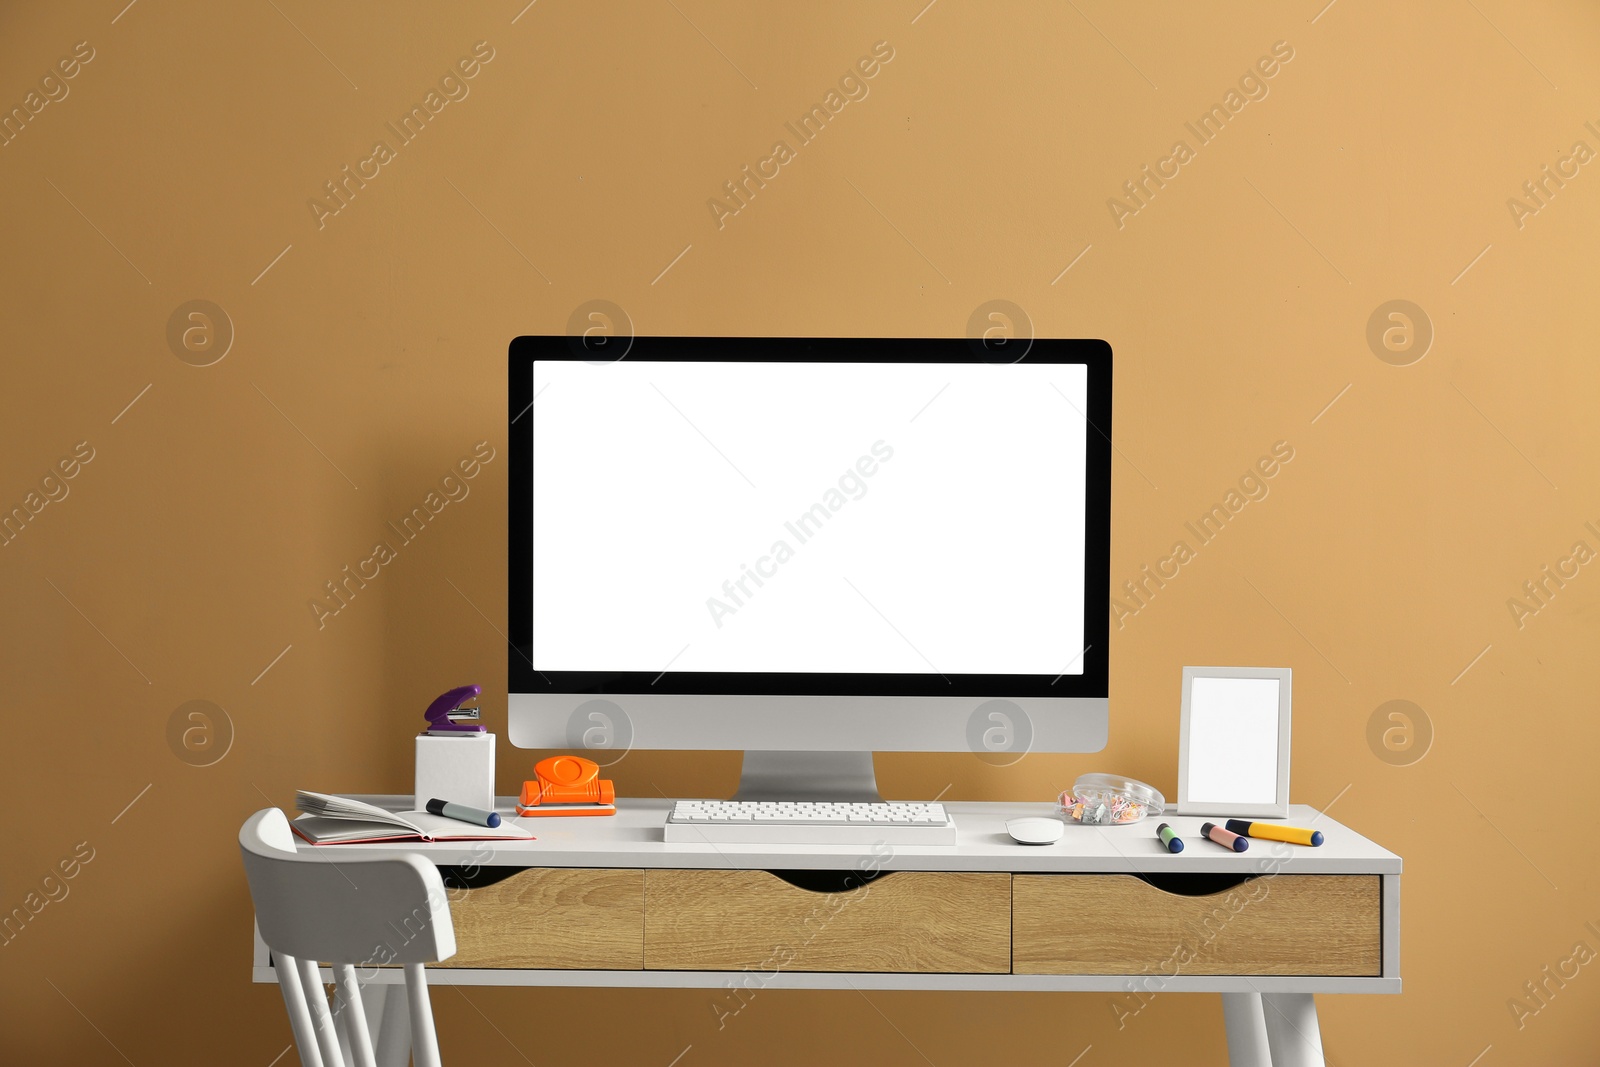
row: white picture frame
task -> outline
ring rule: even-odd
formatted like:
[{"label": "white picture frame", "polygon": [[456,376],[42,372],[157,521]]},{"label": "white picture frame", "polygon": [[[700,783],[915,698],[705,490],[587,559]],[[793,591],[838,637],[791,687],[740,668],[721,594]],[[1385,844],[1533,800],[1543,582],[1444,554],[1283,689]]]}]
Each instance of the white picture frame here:
[{"label": "white picture frame", "polygon": [[1185,666],[1182,673],[1182,685],[1177,813],[1183,815],[1209,815],[1248,818],[1287,818],[1289,801],[1292,685],[1291,668]]}]

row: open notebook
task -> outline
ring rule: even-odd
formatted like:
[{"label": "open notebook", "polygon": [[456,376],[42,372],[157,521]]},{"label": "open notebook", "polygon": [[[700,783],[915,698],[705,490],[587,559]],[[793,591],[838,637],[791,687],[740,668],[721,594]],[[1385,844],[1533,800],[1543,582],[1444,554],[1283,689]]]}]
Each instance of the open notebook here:
[{"label": "open notebook", "polygon": [[531,840],[535,835],[505,820],[499,827],[478,826],[423,811],[394,812],[351,798],[299,790],[296,797],[296,809],[306,813],[291,822],[291,830],[313,845],[414,841]]}]

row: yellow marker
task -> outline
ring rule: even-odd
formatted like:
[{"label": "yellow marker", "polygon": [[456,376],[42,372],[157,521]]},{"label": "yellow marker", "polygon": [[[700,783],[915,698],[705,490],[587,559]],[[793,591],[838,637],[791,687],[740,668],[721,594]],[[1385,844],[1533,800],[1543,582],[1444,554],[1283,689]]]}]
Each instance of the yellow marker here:
[{"label": "yellow marker", "polygon": [[1226,828],[1231,832],[1253,838],[1277,841],[1299,845],[1320,846],[1324,841],[1324,835],[1316,830],[1259,822],[1252,822],[1240,820],[1227,820]]}]

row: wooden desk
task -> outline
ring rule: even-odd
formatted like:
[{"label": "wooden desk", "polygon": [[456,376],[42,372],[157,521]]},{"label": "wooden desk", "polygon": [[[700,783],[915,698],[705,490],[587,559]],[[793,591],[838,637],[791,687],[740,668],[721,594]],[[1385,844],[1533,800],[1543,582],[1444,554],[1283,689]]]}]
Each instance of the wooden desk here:
[{"label": "wooden desk", "polygon": [[[1288,823],[1322,829],[1327,843],[1316,849],[1255,840],[1246,853],[1234,853],[1198,837],[1201,818],[1164,816],[1186,841],[1186,851],[1171,855],[1156,841],[1153,822],[1106,828],[1069,825],[1059,844],[1018,846],[1003,831],[1007,818],[1051,813],[1051,804],[946,803],[960,830],[956,846],[774,846],[668,843],[661,838],[669,800],[619,800],[615,818],[525,819],[536,841],[325,846],[318,853],[384,856],[416,851],[446,870],[451,899],[458,954],[429,972],[433,984],[723,988],[735,972],[763,988],[1008,990],[1223,993],[1231,1059],[1234,1065],[1308,1067],[1323,1064],[1313,993],[1399,993],[1399,857],[1307,806],[1294,805]],[[253,979],[277,980],[258,936]],[[409,795],[361,797],[399,811],[411,806]],[[387,1003],[383,1031],[405,1002],[397,996]],[[375,1014],[385,1007],[380,988],[368,1003]],[[387,970],[374,979],[380,987],[400,978]],[[515,798],[499,798],[503,815],[512,812]]]}]

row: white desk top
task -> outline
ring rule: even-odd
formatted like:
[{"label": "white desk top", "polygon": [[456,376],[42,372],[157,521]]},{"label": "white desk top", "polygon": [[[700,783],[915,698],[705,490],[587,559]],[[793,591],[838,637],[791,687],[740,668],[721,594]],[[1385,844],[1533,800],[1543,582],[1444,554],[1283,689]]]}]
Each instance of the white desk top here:
[{"label": "white desk top", "polygon": [[[991,871],[1019,873],[1401,874],[1401,858],[1308,806],[1292,804],[1286,825],[1317,828],[1326,835],[1323,846],[1310,848],[1255,839],[1246,853],[1234,853],[1199,836],[1202,822],[1225,823],[1225,818],[1168,815],[1121,827],[1087,827],[1068,822],[1061,842],[1046,846],[1019,846],[1004,831],[1007,818],[1054,814],[1052,803],[944,802],[958,825],[959,839],[955,846],[894,846],[892,855],[878,858],[875,865],[884,870]],[[421,855],[438,865],[537,867],[720,868],[732,869],[849,869],[871,855],[871,846],[666,843],[662,827],[672,801],[662,799],[618,798],[616,815],[607,817],[542,817],[516,820],[536,835],[536,840],[313,846],[296,840],[299,848],[329,855],[391,856],[408,853]],[[1155,827],[1164,820],[1185,839],[1185,852],[1169,854],[1155,837]],[[410,795],[363,795],[357,798],[398,811],[412,808]],[[496,806],[504,818],[514,818],[515,797],[499,797]]]}]

